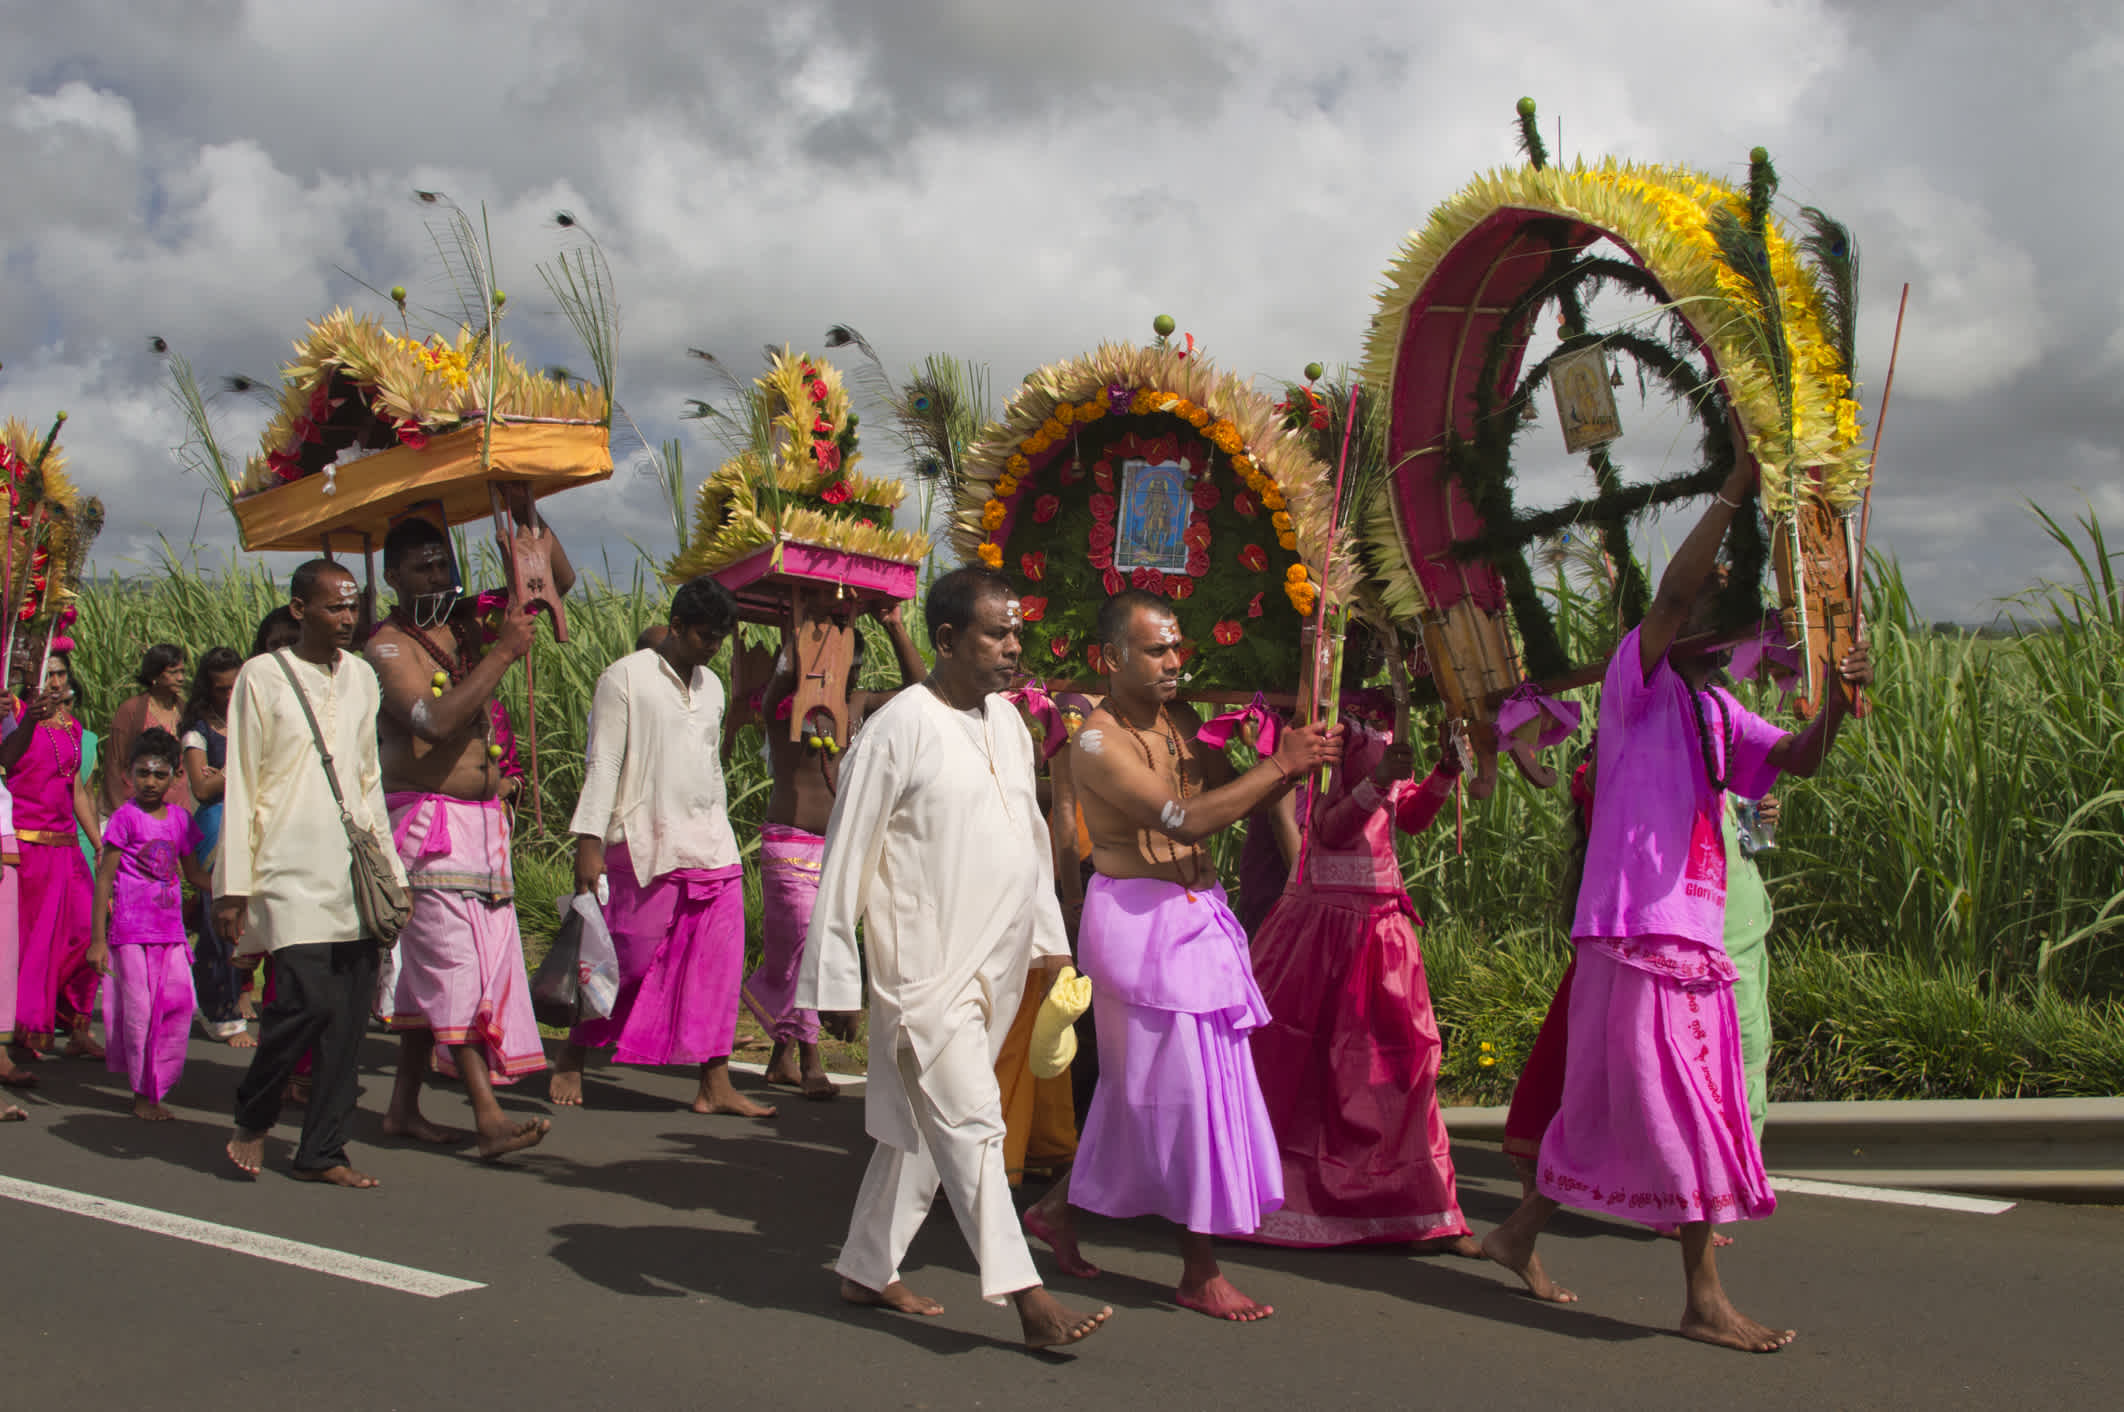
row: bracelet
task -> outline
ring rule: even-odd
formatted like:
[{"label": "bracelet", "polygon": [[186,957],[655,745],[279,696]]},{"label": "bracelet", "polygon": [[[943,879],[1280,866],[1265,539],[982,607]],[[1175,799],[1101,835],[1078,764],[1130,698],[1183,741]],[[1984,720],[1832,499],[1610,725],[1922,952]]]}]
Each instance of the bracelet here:
[{"label": "bracelet", "polygon": [[1714,493],[1714,500],[1718,503],[1736,511],[1741,508],[1741,502],[1727,499],[1720,493]]},{"label": "bracelet", "polygon": [[1291,783],[1293,777],[1282,765],[1275,755],[1271,754],[1265,758],[1267,762],[1275,766],[1285,784]]}]

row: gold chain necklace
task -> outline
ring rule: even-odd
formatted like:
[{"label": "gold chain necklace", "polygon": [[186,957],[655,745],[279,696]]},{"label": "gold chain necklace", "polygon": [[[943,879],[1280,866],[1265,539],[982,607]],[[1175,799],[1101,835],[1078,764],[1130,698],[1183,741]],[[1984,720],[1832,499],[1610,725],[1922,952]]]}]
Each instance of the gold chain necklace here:
[{"label": "gold chain necklace", "polygon": [[[1181,753],[1177,730],[1172,724],[1165,706],[1160,704],[1155,726],[1167,746],[1169,759],[1173,762],[1173,775],[1178,800],[1182,807],[1190,796],[1184,768],[1180,762]],[[1180,885],[1192,896],[1199,886],[1201,878],[1202,850],[1196,849],[1182,868],[1178,843],[1168,838],[1166,863],[1183,879]],[[1147,765],[1155,774],[1159,773],[1151,748],[1143,733],[1118,708],[1112,713],[1141,748]],[[1156,831],[1147,831],[1146,852],[1154,865],[1158,861],[1153,840]]]}]

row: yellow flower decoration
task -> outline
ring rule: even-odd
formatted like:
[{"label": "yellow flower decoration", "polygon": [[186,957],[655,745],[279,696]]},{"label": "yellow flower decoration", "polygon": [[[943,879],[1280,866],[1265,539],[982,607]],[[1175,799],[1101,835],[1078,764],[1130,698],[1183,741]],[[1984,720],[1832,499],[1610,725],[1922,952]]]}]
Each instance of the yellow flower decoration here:
[{"label": "yellow flower decoration", "polygon": [[1016,476],[1006,475],[996,482],[993,491],[994,496],[999,499],[1008,499],[1016,493],[1019,487],[1019,481]]},{"label": "yellow flower decoration", "polygon": [[1231,463],[1234,472],[1251,485],[1255,474],[1255,467],[1251,456],[1242,451],[1232,454]]},{"label": "yellow flower decoration", "polygon": [[1285,509],[1287,502],[1279,490],[1271,483],[1265,483],[1261,489],[1260,496],[1262,504],[1272,512]]},{"label": "yellow flower decoration", "polygon": [[1067,428],[1062,422],[1051,415],[1039,429],[1039,434],[1045,436],[1048,446],[1057,443],[1067,435]]},{"label": "yellow flower decoration", "polygon": [[1005,461],[1005,469],[1008,476],[1021,478],[1028,474],[1031,468],[1028,458],[1023,453],[1014,453]]},{"label": "yellow flower decoration", "polygon": [[1107,406],[1103,401],[1089,400],[1077,406],[1076,413],[1076,421],[1080,424],[1096,421],[1107,415]]},{"label": "yellow flower decoration", "polygon": [[977,552],[980,561],[987,567],[993,570],[1000,569],[1002,562],[1002,551],[1000,546],[992,542],[982,543]]},{"label": "yellow flower decoration", "polygon": [[1287,511],[1279,510],[1272,514],[1272,524],[1278,532],[1289,532],[1294,531],[1294,522]]},{"label": "yellow flower decoration", "polygon": [[[981,516],[981,524],[984,531],[993,532],[1002,527],[1007,515],[1006,505],[1002,499],[991,499],[983,508]],[[1000,549],[997,556],[1000,563]]]},{"label": "yellow flower decoration", "polygon": [[1489,1055],[1483,1055],[1478,1060],[1479,1066],[1487,1068],[1493,1066],[1496,1062],[1494,1058]]},{"label": "yellow flower decoration", "polygon": [[1286,532],[1278,535],[1278,544],[1287,551],[1295,551],[1297,547],[1296,535],[1290,532]]},{"label": "yellow flower decoration", "polygon": [[1060,426],[1065,427],[1074,420],[1076,410],[1073,404],[1065,401],[1058,404],[1051,414],[1051,419]]},{"label": "yellow flower decoration", "polygon": [[1306,583],[1309,578],[1309,571],[1303,563],[1296,563],[1289,566],[1286,571],[1286,581],[1293,584]]},{"label": "yellow flower decoration", "polygon": [[1229,455],[1236,455],[1243,448],[1243,439],[1236,426],[1228,420],[1220,420],[1208,430],[1208,439],[1220,450]]},{"label": "yellow flower decoration", "polygon": [[1131,402],[1131,413],[1138,415],[1146,414],[1156,409],[1164,398],[1162,394],[1151,388],[1143,388],[1136,392]]}]

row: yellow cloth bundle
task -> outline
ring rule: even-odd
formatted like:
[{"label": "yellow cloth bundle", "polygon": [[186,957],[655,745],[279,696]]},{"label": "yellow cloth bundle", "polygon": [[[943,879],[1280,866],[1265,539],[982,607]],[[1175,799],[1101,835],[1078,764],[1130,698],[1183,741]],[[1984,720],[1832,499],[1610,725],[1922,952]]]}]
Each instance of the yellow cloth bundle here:
[{"label": "yellow cloth bundle", "polygon": [[1071,967],[1064,967],[1056,977],[1035,1019],[1029,1054],[1029,1066],[1036,1079],[1055,1078],[1067,1070],[1078,1048],[1073,1023],[1089,1008],[1092,998],[1092,982]]}]

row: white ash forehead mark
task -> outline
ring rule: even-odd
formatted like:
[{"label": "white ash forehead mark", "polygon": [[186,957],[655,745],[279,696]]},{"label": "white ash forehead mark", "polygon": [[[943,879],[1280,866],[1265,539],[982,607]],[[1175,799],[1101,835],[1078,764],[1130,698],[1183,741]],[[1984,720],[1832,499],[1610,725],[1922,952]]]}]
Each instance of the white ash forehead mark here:
[{"label": "white ash forehead mark", "polygon": [[1088,754],[1096,756],[1103,752],[1105,741],[1105,733],[1101,728],[1091,727],[1080,730],[1077,736],[1077,745]]}]

